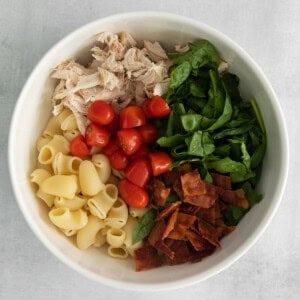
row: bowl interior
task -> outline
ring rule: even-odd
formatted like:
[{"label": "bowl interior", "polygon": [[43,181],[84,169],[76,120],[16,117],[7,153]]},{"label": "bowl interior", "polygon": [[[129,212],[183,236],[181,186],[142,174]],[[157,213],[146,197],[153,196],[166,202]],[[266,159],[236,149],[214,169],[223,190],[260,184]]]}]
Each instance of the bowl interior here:
[{"label": "bowl interior", "polygon": [[[118,287],[141,289],[178,287],[184,284],[189,284],[206,278],[218,272],[242,255],[258,237],[275,211],[280,199],[286,178],[287,160],[287,144],[283,121],[278,103],[272,90],[261,72],[245,52],[227,38],[214,30],[200,23],[180,17],[166,14],[148,13],[133,13],[106,18],[89,24],[70,35],[55,46],[49,51],[36,68],[29,79],[21,94],[16,107],[11,127],[9,151],[11,177],[18,202],[30,226],[46,246],[62,260],[71,266],[92,278],[104,283]],[[48,209],[39,201],[35,197],[28,179],[30,172],[34,169],[37,156],[35,145],[37,139],[40,135],[51,113],[50,97],[56,82],[49,78],[49,70],[67,58],[75,57],[84,63],[91,58],[89,50],[94,42],[94,34],[104,31],[118,32],[124,30],[130,32],[137,40],[146,39],[160,41],[163,46],[169,49],[175,44],[183,44],[197,38],[205,38],[211,41],[230,64],[230,70],[240,77],[242,95],[247,99],[252,95],[257,99],[265,122],[268,138],[268,145],[261,179],[258,189],[264,196],[263,201],[252,209],[241,222],[236,230],[222,241],[222,248],[211,256],[196,264],[186,264],[173,267],[164,267],[144,272],[135,273],[133,259],[120,260],[109,257],[106,253],[106,249],[90,249],[86,251],[81,251],[75,247],[73,241],[62,235],[48,220]],[[20,127],[18,120],[23,120]]]}]

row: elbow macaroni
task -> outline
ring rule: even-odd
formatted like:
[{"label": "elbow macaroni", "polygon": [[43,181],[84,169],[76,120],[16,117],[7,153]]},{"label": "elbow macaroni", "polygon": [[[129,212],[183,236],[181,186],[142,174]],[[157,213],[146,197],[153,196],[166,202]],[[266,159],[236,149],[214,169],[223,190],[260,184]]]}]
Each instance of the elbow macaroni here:
[{"label": "elbow macaroni", "polygon": [[120,198],[117,199],[117,200],[111,208],[106,219],[104,220],[105,224],[113,228],[121,228],[126,224],[128,217],[128,209],[126,203]]}]

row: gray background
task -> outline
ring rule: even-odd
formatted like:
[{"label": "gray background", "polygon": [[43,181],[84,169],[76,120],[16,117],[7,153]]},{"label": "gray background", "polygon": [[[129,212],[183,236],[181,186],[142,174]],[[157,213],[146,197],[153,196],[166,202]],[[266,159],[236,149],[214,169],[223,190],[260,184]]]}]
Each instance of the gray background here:
[{"label": "gray background", "polygon": [[[299,134],[300,90],[300,1],[220,1],[206,0],[182,1],[184,0],[120,1],[50,1],[0,0],[0,147],[0,299],[141,299],[163,298],[168,299],[236,299],[300,299],[300,230],[299,213],[300,209],[299,158],[298,154],[300,142]],[[156,10],[177,13],[205,22],[226,34],[244,48],[260,65],[272,84],[277,94],[287,121],[290,143],[291,163],[288,182],[280,208],[263,236],[248,253],[232,266],[215,277],[188,288],[167,292],[142,293],[116,290],[91,281],[70,269],[53,256],[39,241],[30,230],[16,204],[8,176],[7,157],[7,141],[11,116],[16,100],[26,79],[33,68],[48,48],[70,32],[84,24],[101,17],[116,13],[137,10]]]}]

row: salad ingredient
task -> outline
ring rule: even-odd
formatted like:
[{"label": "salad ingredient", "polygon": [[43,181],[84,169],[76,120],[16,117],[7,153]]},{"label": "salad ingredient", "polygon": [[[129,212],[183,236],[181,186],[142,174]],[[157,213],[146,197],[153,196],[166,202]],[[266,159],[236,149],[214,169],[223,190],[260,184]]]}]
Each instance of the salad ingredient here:
[{"label": "salad ingredient", "polygon": [[144,125],[146,122],[145,116],[143,111],[139,106],[135,106],[131,105],[132,106],[128,106],[120,111],[120,128],[123,129],[137,127]]},{"label": "salad ingredient", "polygon": [[115,114],[114,110],[111,105],[110,105],[104,101],[100,100],[97,100],[92,103],[91,104],[88,109],[88,114],[87,116],[89,120],[97,124],[98,125],[107,125],[112,122],[115,116]]},{"label": "salad ingredient", "polygon": [[70,143],[70,151],[72,155],[80,157],[84,157],[90,154],[90,150],[86,143],[84,137],[81,135],[79,135],[73,139]]},{"label": "salad ingredient", "polygon": [[145,100],[142,104],[142,107],[145,114],[148,119],[157,118],[166,116],[170,114],[171,110],[167,102],[161,97],[159,95],[155,95],[150,99]]},{"label": "salad ingredient", "polygon": [[118,149],[108,156],[112,168],[118,170],[124,170],[127,166],[129,162],[129,158],[124,152],[122,149]]},{"label": "salad ingredient", "polygon": [[110,136],[109,132],[102,126],[97,125],[93,123],[92,123],[88,125],[86,129],[85,138],[87,145],[92,146],[103,148],[104,147],[108,144]]},{"label": "salad ingredient", "polygon": [[127,155],[131,155],[133,154],[141,147],[142,143],[142,137],[138,130],[134,129],[135,128],[131,128],[129,129],[122,129],[117,132],[117,136],[118,140],[120,146]]},{"label": "salad ingredient", "polygon": [[155,176],[157,176],[166,172],[170,169],[172,162],[171,158],[170,157],[167,153],[163,152],[155,152],[149,154],[149,157],[152,170],[152,174]]},{"label": "salad ingredient", "polygon": [[107,125],[105,125],[105,127],[108,131],[109,132],[111,133],[109,134],[115,134],[119,128],[119,115],[115,114],[113,120]]},{"label": "salad ingredient", "polygon": [[144,158],[137,158],[131,162],[125,170],[125,176],[128,180],[137,185],[141,187],[145,187],[145,186],[148,182],[151,176],[151,167],[148,161]]},{"label": "salad ingredient", "polygon": [[153,143],[156,141],[157,137],[157,130],[155,126],[150,123],[148,123],[142,126],[138,129],[141,134],[143,143]]},{"label": "salad ingredient", "polygon": [[116,137],[112,136],[114,137],[111,137],[108,143],[105,147],[102,148],[102,153],[108,156],[111,156],[116,150],[120,149],[119,144],[118,146],[118,142],[116,138]]},{"label": "salad ingredient", "polygon": [[146,190],[134,184],[127,179],[125,178],[121,180],[120,180],[118,184],[118,186],[119,192],[123,200],[130,206],[136,208],[143,208],[148,206],[149,202],[149,196]]},{"label": "salad ingredient", "polygon": [[143,144],[142,144],[140,148],[132,155],[131,154],[130,158],[132,161],[138,158],[148,158],[148,154],[149,155],[151,151],[149,147],[147,145]]}]

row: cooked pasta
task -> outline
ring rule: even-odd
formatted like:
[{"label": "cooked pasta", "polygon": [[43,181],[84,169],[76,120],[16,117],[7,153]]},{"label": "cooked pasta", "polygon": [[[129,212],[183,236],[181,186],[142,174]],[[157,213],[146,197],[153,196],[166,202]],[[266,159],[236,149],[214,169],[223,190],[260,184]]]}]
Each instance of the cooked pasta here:
[{"label": "cooked pasta", "polygon": [[63,132],[63,136],[69,141],[71,141],[76,137],[81,134],[79,130],[75,129],[76,130],[68,130]]},{"label": "cooked pasta", "polygon": [[121,228],[126,224],[128,217],[128,209],[126,203],[120,198],[118,198],[110,210],[106,219],[104,220],[105,224],[113,228]]},{"label": "cooked pasta", "polygon": [[51,208],[53,206],[54,202],[55,196],[49,194],[44,192],[41,188],[39,188],[36,193],[36,196],[44,201],[49,208]]},{"label": "cooked pasta", "polygon": [[65,131],[66,130],[74,130],[78,129],[76,119],[74,115],[75,114],[71,114],[65,118],[61,123],[61,129]]},{"label": "cooked pasta", "polygon": [[84,227],[78,231],[77,236],[77,247],[83,250],[86,249],[96,242],[96,236],[99,231],[100,230],[105,227],[104,221],[92,215],[89,216],[88,217],[88,221],[85,227]]},{"label": "cooked pasta", "polygon": [[87,160],[83,160],[85,161],[82,161],[79,167],[79,181],[81,189],[81,191],[84,195],[93,196],[94,196],[102,190],[105,186],[103,182],[101,181],[94,165],[91,161]]},{"label": "cooked pasta", "polygon": [[63,197],[55,197],[54,200],[54,204],[56,208],[61,207],[65,207],[70,209],[71,210],[77,210],[81,208],[83,208],[87,201],[87,198],[77,195],[75,195],[75,197],[71,199],[67,199]]},{"label": "cooked pasta", "polygon": [[116,186],[111,184],[107,184],[103,190],[102,190],[96,195],[92,198],[88,200],[88,204],[90,212],[101,219],[105,219],[106,217],[108,212],[111,208],[117,199],[118,195],[118,190]]},{"label": "cooked pasta", "polygon": [[40,152],[40,151],[42,147],[50,142],[52,138],[50,137],[40,137],[37,142],[36,145],[38,151]]},{"label": "cooked pasta", "polygon": [[61,128],[60,123],[57,116],[54,116],[50,118],[46,126],[46,127],[43,132],[42,136],[46,138],[52,137],[55,135],[60,135],[62,132]]},{"label": "cooked pasta", "polygon": [[58,152],[55,156],[52,162],[52,167],[55,175],[56,174],[62,174],[66,175],[73,174],[78,174],[79,166],[82,161],[79,157],[73,156],[64,155],[62,152]]},{"label": "cooked pasta", "polygon": [[77,231],[73,229],[64,229],[60,228],[61,231],[68,237],[76,235]]},{"label": "cooked pasta", "polygon": [[129,213],[132,217],[137,218],[135,217],[140,218],[150,209],[148,208],[139,208],[129,207]]},{"label": "cooked pasta", "polygon": [[103,235],[100,230],[96,235],[94,244],[92,245],[95,247],[99,247],[103,246],[106,242],[106,235]]},{"label": "cooked pasta", "polygon": [[142,241],[139,242],[134,244],[132,242],[132,236],[135,225],[136,227],[137,222],[137,218],[133,218],[132,216],[129,216],[127,221],[125,225],[122,229],[125,233],[125,237],[124,244],[126,248],[128,253],[132,256],[134,256],[134,251],[142,246]]},{"label": "cooked pasta", "polygon": [[112,228],[107,231],[106,240],[108,244],[115,248],[117,248],[123,245],[125,238],[125,231],[119,228]]},{"label": "cooked pasta", "polygon": [[35,183],[40,187],[43,181],[48,178],[51,177],[51,173],[44,169],[38,168],[33,171],[30,176],[30,181]]},{"label": "cooked pasta", "polygon": [[87,224],[88,220],[87,213],[81,209],[80,209],[76,211],[71,211],[67,208],[65,207],[59,207],[61,208],[56,208],[52,209],[49,213],[49,217],[52,223],[58,227],[62,229],[71,230],[78,230],[82,228]]},{"label": "cooked pasta", "polygon": [[104,154],[94,154],[92,157],[92,161],[94,164],[99,175],[101,181],[105,183],[106,183],[111,173],[111,169],[110,165],[109,160]]},{"label": "cooked pasta", "polygon": [[44,192],[54,196],[63,197],[70,199],[74,198],[78,186],[77,181],[77,176],[75,175],[54,175],[50,177],[49,177],[42,182],[41,186],[41,190]]},{"label": "cooked pasta", "polygon": [[116,247],[110,246],[108,248],[108,253],[111,257],[120,258],[126,258],[128,257],[128,253],[125,246]]}]

